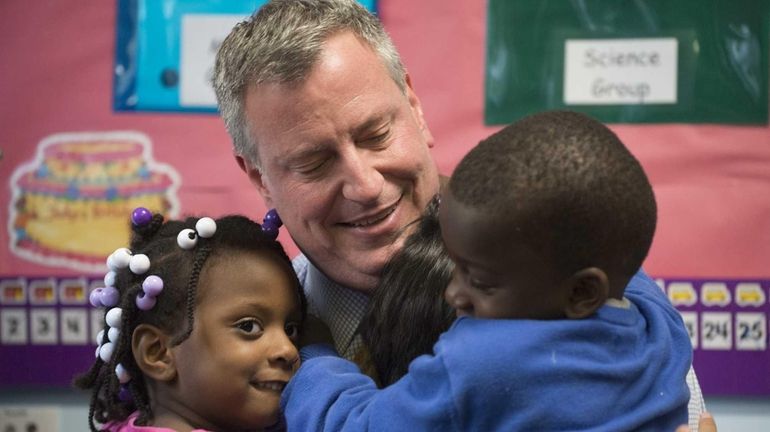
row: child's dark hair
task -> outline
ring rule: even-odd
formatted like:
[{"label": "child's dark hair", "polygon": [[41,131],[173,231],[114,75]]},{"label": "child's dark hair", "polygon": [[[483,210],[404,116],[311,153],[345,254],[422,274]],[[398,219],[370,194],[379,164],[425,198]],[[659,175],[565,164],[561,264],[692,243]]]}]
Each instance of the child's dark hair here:
[{"label": "child's dark hair", "polygon": [[[98,357],[90,370],[75,379],[75,386],[92,391],[89,413],[89,425],[92,432],[97,430],[94,420],[100,423],[125,420],[134,410],[140,412],[135,424],[144,425],[153,415],[146,386],[132,353],[132,334],[137,325],[145,323],[155,326],[173,336],[172,344],[178,345],[188,338],[193,329],[198,283],[201,272],[213,259],[227,259],[229,253],[257,252],[275,257],[293,279],[304,321],[306,306],[304,294],[293,270],[289,259],[280,243],[264,233],[260,225],[243,216],[231,215],[216,219],[216,233],[209,238],[198,238],[195,247],[185,250],[177,244],[177,235],[184,229],[195,229],[198,218],[188,218],[184,221],[164,221],[161,215],[155,214],[149,223],[138,227],[132,224],[132,237],[129,249],[133,255],[143,254],[150,258],[150,268],[145,274],[137,275],[127,268],[117,270],[114,285],[119,293],[119,302],[114,306],[122,309],[119,337],[114,344],[114,351],[107,362]],[[163,292],[157,296],[157,303],[149,310],[141,310],[136,303],[137,294],[142,292],[142,284],[147,275],[157,275],[163,280]],[[132,378],[126,385],[131,397],[119,397],[121,386],[115,370],[119,363]],[[100,345],[108,342],[108,329],[106,325]]]},{"label": "child's dark hair", "polygon": [[440,334],[447,330],[454,319],[454,313],[443,299],[443,292],[450,280],[454,265],[444,249],[438,219],[438,198],[434,198],[428,206],[414,233],[407,238],[403,247],[385,266],[379,283],[369,303],[366,315],[362,322],[362,337],[368,349],[380,385],[385,386],[392,384],[406,374],[410,362],[419,355],[430,353]]},{"label": "child's dark hair", "polygon": [[484,211],[491,216],[510,217],[522,234],[521,240],[550,257],[568,274],[593,265],[605,270],[616,288],[621,290],[641,265],[650,248],[656,224],[656,205],[652,188],[640,164],[612,131],[598,121],[580,113],[565,111],[551,111],[532,115],[508,126],[484,140],[464,157],[452,175],[449,187],[455,200]]}]

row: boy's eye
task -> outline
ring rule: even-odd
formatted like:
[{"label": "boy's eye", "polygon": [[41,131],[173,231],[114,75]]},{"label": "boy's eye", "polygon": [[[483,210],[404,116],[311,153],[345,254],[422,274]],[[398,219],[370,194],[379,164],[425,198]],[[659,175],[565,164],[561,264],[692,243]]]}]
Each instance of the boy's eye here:
[{"label": "boy's eye", "polygon": [[289,323],[285,326],[285,330],[287,335],[290,339],[295,340],[299,338],[301,326],[297,323]]},{"label": "boy's eye", "polygon": [[236,324],[237,328],[247,334],[254,335],[261,334],[263,330],[261,324],[257,320],[253,319],[241,321]]}]

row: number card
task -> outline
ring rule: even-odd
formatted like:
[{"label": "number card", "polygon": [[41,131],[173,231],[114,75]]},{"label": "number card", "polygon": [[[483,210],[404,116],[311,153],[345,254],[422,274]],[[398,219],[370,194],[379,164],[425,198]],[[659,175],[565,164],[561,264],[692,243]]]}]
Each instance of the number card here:
[{"label": "number card", "polygon": [[49,345],[56,344],[58,336],[57,331],[57,316],[56,309],[52,308],[36,308],[31,310],[30,315],[30,324],[31,340],[33,345]]},{"label": "number card", "polygon": [[61,313],[61,326],[62,344],[67,345],[86,345],[92,338],[88,338],[87,326],[88,322],[87,310],[78,308],[62,308]]},{"label": "number card", "polygon": [[701,348],[705,350],[728,350],[732,349],[732,323],[731,314],[727,312],[703,312],[701,315],[701,335],[702,339]]},{"label": "number card", "polygon": [[691,343],[693,349],[698,349],[698,314],[695,312],[680,312],[685,326],[689,335]]},{"label": "number card", "polygon": [[27,329],[27,313],[26,309],[18,308],[7,308],[5,309],[0,309],[0,344],[7,345],[22,345],[27,344],[28,340]]},{"label": "number card", "polygon": [[736,350],[763,351],[767,349],[767,330],[766,317],[764,313],[746,312],[739,312],[735,314],[736,340]]}]

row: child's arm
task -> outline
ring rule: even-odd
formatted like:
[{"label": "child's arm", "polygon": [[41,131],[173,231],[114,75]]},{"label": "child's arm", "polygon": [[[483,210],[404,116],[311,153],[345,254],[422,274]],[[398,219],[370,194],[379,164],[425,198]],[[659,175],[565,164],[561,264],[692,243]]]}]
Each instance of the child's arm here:
[{"label": "child's arm", "polygon": [[328,345],[312,345],[303,348],[302,356],[309,359],[304,362],[283,393],[281,404],[285,414],[288,430],[297,431],[353,431],[386,429],[397,430],[457,430],[452,394],[444,364],[438,356],[423,356],[414,361],[408,373],[402,380],[380,391],[371,379],[362,373],[354,363],[338,357]]}]

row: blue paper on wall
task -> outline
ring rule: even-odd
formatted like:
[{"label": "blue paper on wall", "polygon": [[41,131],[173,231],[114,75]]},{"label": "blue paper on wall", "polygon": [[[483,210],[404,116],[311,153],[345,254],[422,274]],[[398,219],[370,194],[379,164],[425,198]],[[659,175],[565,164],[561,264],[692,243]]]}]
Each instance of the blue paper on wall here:
[{"label": "blue paper on wall", "polygon": [[[210,81],[215,55],[219,45],[235,24],[243,20],[264,4],[267,0],[168,0],[161,2],[149,0],[120,0],[118,4],[117,33],[113,88],[113,106],[116,111],[161,111],[216,112],[216,101]],[[376,0],[368,0],[359,2],[372,11],[376,13]]]}]

